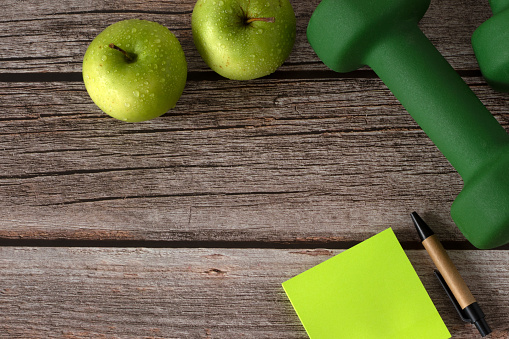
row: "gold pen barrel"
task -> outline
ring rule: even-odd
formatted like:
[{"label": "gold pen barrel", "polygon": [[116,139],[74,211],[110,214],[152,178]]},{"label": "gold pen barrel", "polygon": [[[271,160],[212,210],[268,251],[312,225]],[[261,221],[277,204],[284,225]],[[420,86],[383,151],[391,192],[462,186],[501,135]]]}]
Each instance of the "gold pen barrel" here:
[{"label": "gold pen barrel", "polygon": [[476,301],[465,282],[454,265],[443,247],[436,237],[435,235],[431,235],[422,242],[422,243],[427,251],[452,292],[461,308],[463,309]]}]

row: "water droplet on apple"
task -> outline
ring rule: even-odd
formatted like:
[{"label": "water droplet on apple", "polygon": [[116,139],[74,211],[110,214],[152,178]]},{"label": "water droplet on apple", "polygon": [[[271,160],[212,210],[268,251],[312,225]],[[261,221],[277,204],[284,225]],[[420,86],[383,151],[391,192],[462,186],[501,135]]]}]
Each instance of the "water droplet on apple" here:
[{"label": "water droplet on apple", "polygon": [[133,93],[133,94],[135,97],[139,97],[140,95],[139,91],[138,90],[134,90]]},{"label": "water droplet on apple", "polygon": [[131,32],[134,33],[136,33],[137,29],[136,28],[132,28]]},{"label": "water droplet on apple", "polygon": [[125,103],[125,107],[130,107],[130,103],[126,102]]},{"label": "water droplet on apple", "polygon": [[261,34],[263,33],[263,29],[259,28],[261,29],[258,29],[258,32],[256,33]]},{"label": "water droplet on apple", "polygon": [[159,39],[155,39],[155,43],[161,43],[161,40]]},{"label": "water droplet on apple", "polygon": [[219,1],[219,6],[223,6],[224,4],[224,2],[223,1]]},{"label": "water droplet on apple", "polygon": [[104,54],[101,58],[102,61],[106,61],[107,60],[107,56],[105,55]]}]

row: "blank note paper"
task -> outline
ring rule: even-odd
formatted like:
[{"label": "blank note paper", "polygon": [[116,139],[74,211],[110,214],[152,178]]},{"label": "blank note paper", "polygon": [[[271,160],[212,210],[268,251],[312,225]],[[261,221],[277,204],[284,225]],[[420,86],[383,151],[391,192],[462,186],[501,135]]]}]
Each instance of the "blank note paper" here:
[{"label": "blank note paper", "polygon": [[432,339],[451,338],[450,334],[391,228],[382,232],[306,271],[286,281],[282,285],[307,332],[311,339],[340,338],[388,338],[393,339],[400,338],[409,339],[426,338]]}]

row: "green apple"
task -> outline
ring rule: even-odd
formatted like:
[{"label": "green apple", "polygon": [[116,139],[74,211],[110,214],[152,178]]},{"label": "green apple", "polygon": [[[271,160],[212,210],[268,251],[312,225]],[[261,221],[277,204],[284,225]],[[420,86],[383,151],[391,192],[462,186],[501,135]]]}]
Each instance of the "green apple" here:
[{"label": "green apple", "polygon": [[112,117],[129,122],[137,122],[152,119],[160,116],[175,106],[184,89],[187,77],[187,65],[182,47],[176,37],[166,28],[158,23],[144,20],[133,19],[118,22],[113,24],[100,33],[90,44],[84,56],[83,65],[83,79],[87,90],[91,98],[100,109]]},{"label": "green apple", "polygon": [[292,6],[288,0],[197,0],[192,15],[192,32],[194,42],[202,58],[212,70],[227,78],[237,80],[246,80],[258,78],[273,73],[287,59],[295,42],[296,30],[296,19]]}]

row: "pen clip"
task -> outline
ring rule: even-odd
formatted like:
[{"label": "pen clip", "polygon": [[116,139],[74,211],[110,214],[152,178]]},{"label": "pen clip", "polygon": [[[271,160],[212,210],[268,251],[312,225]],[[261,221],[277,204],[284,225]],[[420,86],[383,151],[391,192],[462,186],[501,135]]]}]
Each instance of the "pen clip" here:
[{"label": "pen clip", "polygon": [[435,275],[444,289],[447,295],[453,304],[454,307],[458,313],[461,319],[465,322],[471,323],[472,322],[470,318],[466,317],[459,304],[453,294],[442,275],[441,274],[438,270],[434,270]]}]

